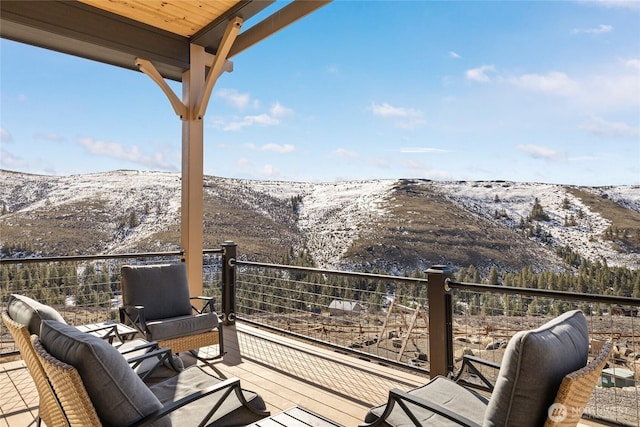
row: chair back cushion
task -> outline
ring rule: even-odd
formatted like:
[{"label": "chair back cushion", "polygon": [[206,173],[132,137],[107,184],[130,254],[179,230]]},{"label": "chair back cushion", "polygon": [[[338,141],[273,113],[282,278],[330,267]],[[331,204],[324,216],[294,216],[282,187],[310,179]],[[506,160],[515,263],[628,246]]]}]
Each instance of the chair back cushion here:
[{"label": "chair back cushion", "polygon": [[55,358],[77,369],[98,416],[105,426],[123,426],[132,424],[147,415],[162,408],[162,404],[136,374],[119,352],[107,342],[63,323],[52,321],[43,321],[40,336],[43,347]]},{"label": "chair back cushion", "polygon": [[14,321],[27,327],[30,335],[40,335],[41,321],[46,320],[54,320],[59,322],[66,323],[64,319],[58,311],[51,307],[40,303],[28,297],[16,294],[12,294],[9,298],[7,309],[10,317]]},{"label": "chair back cushion", "polygon": [[132,266],[123,266],[121,270],[121,285],[123,304],[144,306],[145,320],[154,320],[188,315],[192,314],[187,277],[186,267],[184,263],[168,265]]},{"label": "chair back cushion", "polygon": [[552,404],[564,376],[586,365],[589,345],[586,317],[578,309],[565,313],[534,330],[518,332],[508,343],[494,389],[485,416],[483,426],[541,426],[545,422],[550,404]]}]

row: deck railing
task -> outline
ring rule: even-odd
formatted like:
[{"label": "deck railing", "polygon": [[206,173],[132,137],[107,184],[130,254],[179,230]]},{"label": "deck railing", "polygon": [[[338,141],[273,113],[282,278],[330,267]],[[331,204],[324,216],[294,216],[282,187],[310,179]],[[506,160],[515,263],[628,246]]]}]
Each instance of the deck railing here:
[{"label": "deck railing", "polygon": [[[0,260],[0,307],[5,308],[10,294],[15,293],[27,296],[55,308],[70,324],[78,325],[118,319],[118,307],[121,303],[120,284],[120,266],[127,264],[139,265],[160,263],[164,264],[181,262],[183,254],[181,251],[168,252],[140,253],[109,255],[77,256],[34,258],[6,259]],[[208,296],[213,296],[220,302],[220,289],[221,277],[220,270],[222,249],[210,249],[203,252],[203,281],[204,293]],[[0,321],[0,359],[17,354],[17,350],[4,324]]]},{"label": "deck railing", "polygon": [[[603,378],[602,386],[596,387],[584,416],[619,424],[640,425],[640,366],[640,299],[456,282],[448,268],[439,266],[427,270],[426,277],[400,277],[378,274],[323,270],[314,268],[233,260],[228,260],[236,269],[235,313],[238,319],[283,333],[292,335],[381,363],[424,372],[434,375],[448,375],[459,371],[463,354],[471,354],[500,364],[508,340],[518,331],[535,328],[556,316],[571,309],[580,309],[587,315],[592,352],[596,352],[603,340],[612,340],[616,347]],[[495,379],[497,370],[484,372],[489,379]],[[481,385],[469,378],[468,385]]]},{"label": "deck railing", "polygon": [[[450,269],[436,266],[415,277],[404,277],[242,261],[238,259],[236,245],[226,241],[220,248],[206,251],[203,273],[204,294],[216,297],[216,306],[227,324],[240,320],[384,364],[434,375],[446,375],[459,370],[462,354],[471,354],[500,363],[506,341],[517,331],[533,328],[567,310],[579,307],[587,316],[593,349],[601,340],[612,340],[617,346],[604,377],[604,386],[597,387],[585,413],[587,417],[610,420],[616,423],[640,426],[640,386],[637,380],[640,370],[640,299],[486,285],[454,281]],[[118,318],[120,266],[127,263],[143,264],[181,262],[181,252],[162,253],[37,259],[2,260],[0,264],[0,302],[4,307],[10,293],[20,293],[56,307],[72,325]],[[0,330],[0,360],[16,351],[3,325]],[[491,377],[496,371],[485,373]]]}]

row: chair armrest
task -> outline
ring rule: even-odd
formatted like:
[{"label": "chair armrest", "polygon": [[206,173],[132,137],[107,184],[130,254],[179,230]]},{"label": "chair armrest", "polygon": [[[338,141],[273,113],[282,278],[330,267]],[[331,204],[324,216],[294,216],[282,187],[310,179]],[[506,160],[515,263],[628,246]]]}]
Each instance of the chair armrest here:
[{"label": "chair armrest", "polygon": [[476,363],[496,369],[500,370],[500,364],[495,362],[494,362],[474,356],[468,355],[464,355],[462,360],[466,360],[470,362]]},{"label": "chair armrest", "polygon": [[[460,369],[452,379],[454,382],[463,382],[468,385],[474,387],[487,391],[492,392],[494,388],[494,384],[479,370],[476,364],[486,366],[490,368],[500,370],[500,364],[474,356],[468,355],[464,355],[462,365]],[[483,385],[471,383],[462,379],[462,375],[466,372],[479,378]]]},{"label": "chair armrest", "polygon": [[125,355],[126,355],[132,352],[138,351],[144,349],[157,350],[159,347],[158,342],[154,341],[149,341],[151,342],[146,342],[135,346],[128,349],[120,352],[120,354]]},{"label": "chair armrest", "polygon": [[212,417],[224,402],[227,397],[234,391],[242,405],[257,415],[266,417],[271,414],[267,411],[259,411],[251,407],[245,399],[240,386],[240,379],[236,378],[230,378],[219,383],[201,390],[169,404],[131,425],[134,426],[141,426],[150,424],[162,417],[167,415],[176,410],[193,402],[206,397],[219,391],[224,390],[223,394],[215,404],[213,404],[211,409],[199,425],[206,425],[208,420]]},{"label": "chair armrest", "polygon": [[120,323],[131,326],[135,327],[139,332],[148,338],[148,334],[146,324],[146,319],[144,311],[144,306],[123,305],[118,307],[119,311]]},{"label": "chair armrest", "polygon": [[113,343],[113,339],[116,338],[122,342],[123,341],[118,332],[116,324],[108,325],[101,325],[103,326],[94,325],[88,324],[90,325],[81,325],[77,328],[83,332],[93,334],[101,339],[106,340],[110,343]]},{"label": "chair armrest", "polygon": [[193,296],[195,297],[190,297],[190,300],[194,300],[196,299],[201,301],[202,303],[202,309],[200,310],[195,307],[192,304],[192,308],[197,314],[202,314],[206,312],[215,312],[213,305],[215,301],[213,297],[201,296]]},{"label": "chair armrest", "polygon": [[395,404],[398,404],[404,412],[411,420],[416,427],[420,427],[421,423],[415,416],[408,407],[407,403],[429,410],[462,426],[473,427],[481,427],[481,425],[440,405],[397,389],[391,389],[389,393],[388,401],[384,411],[379,418],[371,423],[362,423],[359,427],[372,427],[380,425],[385,421],[392,412]]},{"label": "chair armrest", "polygon": [[[178,373],[182,369],[175,365],[173,358],[173,355],[170,348],[158,348],[157,342],[152,342],[154,349],[141,355],[128,358],[126,358],[127,362],[130,364],[132,369],[135,369],[144,361],[155,358],[157,359],[153,367],[139,375],[143,381],[153,373],[159,367],[164,364],[169,366]],[[129,351],[138,350],[146,346],[139,346]],[[126,352],[121,354],[125,356]]]}]

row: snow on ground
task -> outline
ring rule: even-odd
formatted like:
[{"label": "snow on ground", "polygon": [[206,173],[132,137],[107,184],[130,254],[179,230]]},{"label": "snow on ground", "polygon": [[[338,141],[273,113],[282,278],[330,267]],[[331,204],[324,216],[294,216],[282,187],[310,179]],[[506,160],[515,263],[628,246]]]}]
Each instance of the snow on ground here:
[{"label": "snow on ground", "polygon": [[255,181],[251,182],[252,188],[276,198],[287,199],[298,196],[302,198],[301,207],[299,213],[298,228],[304,235],[307,242],[307,248],[319,267],[332,269],[338,267],[342,257],[360,233],[365,232],[367,224],[374,223],[384,214],[385,199],[391,191],[396,180],[371,180],[369,181],[351,181],[332,183],[312,183]]},{"label": "snow on ground", "polygon": [[[0,186],[0,198],[11,212],[45,208],[75,201],[84,202],[88,199],[104,201],[106,211],[124,219],[131,208],[144,213],[139,226],[125,230],[104,248],[105,252],[122,251],[154,233],[179,224],[181,199],[179,173],[119,171],[97,174],[66,176],[39,176],[2,171]],[[338,267],[342,256],[360,234],[368,232],[367,226],[381,218],[396,180],[374,180],[325,183],[239,180],[206,176],[205,183],[216,181],[240,195],[245,203],[255,206],[256,211],[269,215],[268,209],[259,205],[263,200],[259,194],[280,199],[301,198],[298,226],[308,243],[308,248],[319,266],[333,268]],[[516,228],[531,212],[536,197],[551,220],[538,222],[542,229],[551,235],[555,246],[567,246],[591,260],[606,259],[609,265],[625,265],[631,268],[640,268],[640,257],[637,253],[620,254],[599,237],[610,223],[565,190],[563,185],[493,181],[481,182],[431,182],[424,182],[461,207],[479,216],[495,221],[495,211],[505,211],[507,218],[498,219],[505,226]],[[611,186],[607,187],[580,187],[580,189],[604,196],[630,209],[640,212],[640,186]],[[567,227],[564,220],[572,214],[577,225]],[[569,209],[564,209],[565,199],[569,200]]]},{"label": "snow on ground", "polygon": [[[600,236],[611,224],[598,213],[592,211],[576,197],[566,191],[563,185],[504,182],[458,182],[454,183],[432,183],[444,195],[471,212],[493,221],[496,210],[506,212],[508,219],[501,220],[504,224],[513,228],[518,227],[521,220],[529,217],[536,197],[545,212],[549,215],[550,221],[539,221],[542,230],[552,235],[554,246],[569,246],[574,251],[591,260],[606,260],[610,266],[626,266],[632,268],[640,268],[640,256],[636,254],[623,254],[614,250],[608,242],[602,240]],[[640,212],[640,192],[637,187],[626,186],[624,187],[610,187],[605,190],[612,200],[625,200],[624,206]],[[572,215],[575,219],[576,226],[566,226],[564,221]],[[569,209],[563,207],[566,198],[569,202]]]}]

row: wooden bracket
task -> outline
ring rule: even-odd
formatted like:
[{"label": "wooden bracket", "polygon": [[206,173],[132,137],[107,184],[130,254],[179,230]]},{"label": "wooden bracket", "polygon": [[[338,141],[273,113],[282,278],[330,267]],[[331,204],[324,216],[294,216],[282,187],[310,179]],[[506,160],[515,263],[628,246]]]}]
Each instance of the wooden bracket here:
[{"label": "wooden bracket", "polygon": [[186,113],[187,109],[183,102],[178,97],[169,86],[155,67],[150,61],[140,58],[136,58],[135,64],[140,70],[142,72],[147,75],[158,85],[168,98],[175,112],[182,120],[186,120]]},{"label": "wooden bracket", "polygon": [[194,119],[200,120],[204,117],[213,88],[218,78],[222,72],[229,52],[243,24],[243,18],[237,17],[229,21],[219,45],[212,64],[207,75],[205,88],[201,99],[199,99],[196,105]]}]

